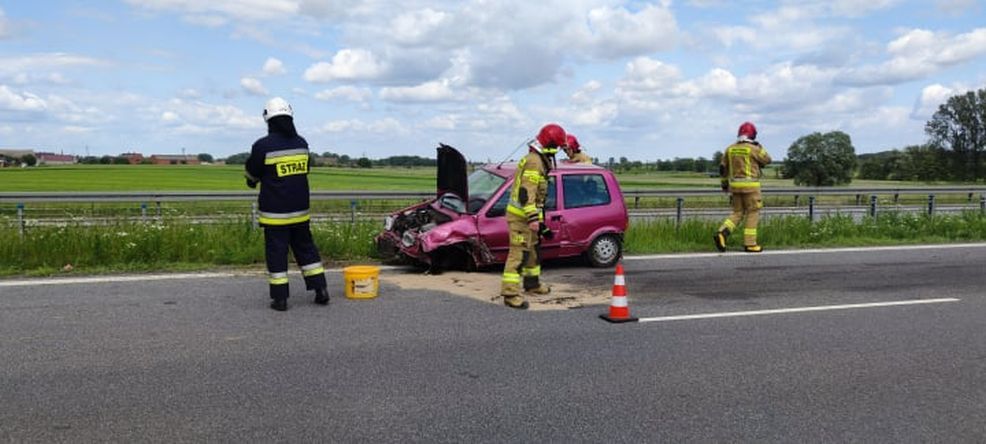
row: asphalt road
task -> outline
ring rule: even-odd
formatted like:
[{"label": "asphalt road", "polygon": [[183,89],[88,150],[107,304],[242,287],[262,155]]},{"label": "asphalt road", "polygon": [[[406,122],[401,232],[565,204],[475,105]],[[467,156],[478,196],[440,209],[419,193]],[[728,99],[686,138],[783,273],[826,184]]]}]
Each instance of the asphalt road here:
[{"label": "asphalt road", "polygon": [[[520,312],[435,291],[403,291],[385,285],[377,299],[358,301],[335,297],[329,307],[316,306],[300,294],[300,277],[292,276],[292,310],[279,314],[266,308],[266,283],[261,276],[46,285],[0,285],[0,442],[145,442],[217,441],[232,442],[583,442],[779,441],[784,442],[983,442],[986,435],[986,245],[951,248],[676,256],[626,259],[625,265],[631,312],[642,319],[675,315],[945,298],[959,301],[931,304],[612,325],[597,318],[607,306],[550,312]],[[612,272],[557,264],[545,266],[545,277],[605,287],[612,283]],[[330,273],[331,286],[340,288],[341,275]]]}]

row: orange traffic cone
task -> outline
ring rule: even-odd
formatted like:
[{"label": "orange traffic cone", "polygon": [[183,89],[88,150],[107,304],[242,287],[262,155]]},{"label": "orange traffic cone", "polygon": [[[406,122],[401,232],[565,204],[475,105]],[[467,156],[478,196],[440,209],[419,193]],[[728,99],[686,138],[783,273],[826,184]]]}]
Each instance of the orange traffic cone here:
[{"label": "orange traffic cone", "polygon": [[614,323],[635,322],[639,319],[631,316],[628,305],[624,274],[622,263],[618,263],[616,267],[614,283],[612,290],[612,299],[608,314],[601,314],[600,317],[605,320]]}]

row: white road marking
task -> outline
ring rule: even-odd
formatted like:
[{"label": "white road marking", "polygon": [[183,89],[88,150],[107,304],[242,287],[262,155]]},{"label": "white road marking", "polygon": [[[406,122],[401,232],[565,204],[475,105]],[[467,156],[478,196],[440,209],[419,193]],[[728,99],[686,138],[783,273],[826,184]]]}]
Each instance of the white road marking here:
[{"label": "white road marking", "polygon": [[[0,280],[0,288],[7,287],[50,285],[99,284],[105,283],[140,282],[170,280],[211,279],[238,277],[267,277],[267,271],[243,271],[241,272],[210,272],[188,273],[165,273],[141,275],[116,275],[52,278]],[[342,268],[326,269],[326,272],[333,272],[342,273]],[[392,266],[378,266],[382,271],[397,268]],[[289,276],[301,276],[300,271],[289,271]]]},{"label": "white road marking", "polygon": [[662,259],[678,259],[707,258],[727,256],[744,256],[748,257],[760,255],[783,255],[804,254],[870,252],[891,251],[902,251],[932,249],[986,248],[986,243],[965,243],[959,244],[915,245],[893,246],[862,247],[817,249],[772,250],[768,249],[760,253],[748,253],[737,250],[733,252],[691,253],[647,255],[624,256],[623,261],[632,261]]},{"label": "white road marking", "polygon": [[639,322],[657,322],[734,317],[762,315],[839,310],[909,305],[943,303],[948,302],[957,302],[961,299],[953,298],[941,298],[937,299],[930,299],[883,302],[836,305],[803,307],[748,311],[698,314],[643,318],[639,318]]}]

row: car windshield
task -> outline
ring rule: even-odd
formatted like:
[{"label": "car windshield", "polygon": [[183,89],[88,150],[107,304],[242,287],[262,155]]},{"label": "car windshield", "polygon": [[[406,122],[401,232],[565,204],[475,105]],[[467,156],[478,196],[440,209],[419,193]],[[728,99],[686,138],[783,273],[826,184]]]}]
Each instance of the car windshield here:
[{"label": "car windshield", "polygon": [[500,187],[506,180],[506,179],[483,169],[478,169],[468,176],[469,201],[468,206],[469,213],[476,213],[486,202]]}]

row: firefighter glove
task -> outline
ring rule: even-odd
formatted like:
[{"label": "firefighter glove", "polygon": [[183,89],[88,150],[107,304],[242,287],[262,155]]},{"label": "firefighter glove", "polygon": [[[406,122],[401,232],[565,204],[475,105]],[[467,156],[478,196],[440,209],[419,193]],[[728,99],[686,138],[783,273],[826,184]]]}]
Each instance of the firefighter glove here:
[{"label": "firefighter glove", "polygon": [[725,179],[721,180],[721,189],[724,191],[728,191],[729,189],[729,183],[728,179]]},{"label": "firefighter glove", "polygon": [[545,224],[544,223],[540,223],[538,232],[540,236],[546,239],[553,239],[554,234],[552,230]]},{"label": "firefighter glove", "polygon": [[250,179],[246,179],[246,185],[251,188],[256,188],[257,186],[257,182]]}]

